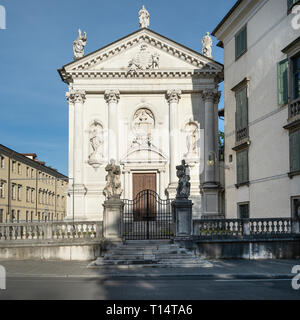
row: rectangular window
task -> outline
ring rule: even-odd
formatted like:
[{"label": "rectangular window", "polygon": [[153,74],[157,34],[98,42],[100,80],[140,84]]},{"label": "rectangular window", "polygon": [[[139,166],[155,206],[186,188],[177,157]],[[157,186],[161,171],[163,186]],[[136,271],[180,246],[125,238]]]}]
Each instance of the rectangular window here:
[{"label": "rectangular window", "polygon": [[249,214],[249,202],[245,203],[242,203],[238,204],[238,218],[241,219],[248,219],[250,215]]},{"label": "rectangular window", "polygon": [[247,50],[247,28],[245,25],[235,36],[235,58],[237,59],[244,54]]},{"label": "rectangular window", "polygon": [[34,194],[35,190],[33,187],[31,190],[31,202],[34,203],[35,199]]},{"label": "rectangular window", "polygon": [[21,164],[19,162],[17,168],[18,166],[18,174],[21,174]]},{"label": "rectangular window", "polygon": [[277,71],[278,77],[278,103],[279,105],[283,105],[288,103],[288,72],[289,64],[288,59],[286,59],[278,63]]},{"label": "rectangular window", "polygon": [[239,141],[244,139],[248,137],[248,105],[247,90],[247,86],[243,87],[243,88],[236,92],[236,141]]},{"label": "rectangular window", "polygon": [[0,223],[4,223],[4,209],[0,209]]},{"label": "rectangular window", "polygon": [[26,177],[30,177],[30,170],[28,166],[26,169]]},{"label": "rectangular window", "polygon": [[0,168],[2,168],[2,170],[5,166],[5,160],[4,156],[1,155],[0,158]]},{"label": "rectangular window", "polygon": [[30,202],[30,188],[28,187],[26,187],[26,202]]},{"label": "rectangular window", "polygon": [[5,181],[0,181],[0,198],[5,198]]},{"label": "rectangular window", "polygon": [[17,187],[16,184],[12,184],[12,199],[15,200],[16,200],[16,196],[17,192],[16,191]]},{"label": "rectangular window", "polygon": [[16,161],[13,160],[12,163],[12,172],[14,172],[15,174],[16,170]]},{"label": "rectangular window", "polygon": [[290,158],[290,172],[296,172],[300,171],[300,130],[296,130],[298,131],[291,132],[289,138]]},{"label": "rectangular window", "polygon": [[249,181],[248,164],[248,149],[247,149],[237,152],[236,156],[237,160],[237,182],[238,186],[240,184],[246,183]]},{"label": "rectangular window", "polygon": [[300,96],[300,54],[293,58],[292,59],[292,96],[294,100],[298,99]]},{"label": "rectangular window", "polygon": [[22,196],[21,198],[22,194],[22,186],[20,185],[18,185],[18,200],[21,201],[21,200]]},{"label": "rectangular window", "polygon": [[31,169],[31,178],[34,178],[34,169]]}]

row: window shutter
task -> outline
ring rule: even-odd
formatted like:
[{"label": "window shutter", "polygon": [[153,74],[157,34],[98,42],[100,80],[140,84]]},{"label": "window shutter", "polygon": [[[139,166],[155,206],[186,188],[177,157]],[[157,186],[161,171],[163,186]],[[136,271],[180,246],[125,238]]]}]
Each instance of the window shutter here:
[{"label": "window shutter", "polygon": [[281,105],[288,103],[288,68],[289,64],[288,63],[288,59],[286,59],[278,63],[278,104]]},{"label": "window shutter", "polygon": [[241,153],[237,153],[236,155],[237,163],[237,184],[243,183],[242,182],[242,162]]},{"label": "window shutter", "polygon": [[242,128],[246,128],[248,125],[248,116],[247,99],[247,89],[245,86],[241,92],[241,102],[242,114],[241,116]]},{"label": "window shutter", "polygon": [[299,130],[290,134],[290,138],[289,136],[290,142],[290,172],[300,171],[300,130]]},{"label": "window shutter", "polygon": [[243,165],[244,165],[243,169],[244,175],[244,182],[249,181],[249,175],[248,160],[248,150],[245,150],[244,153]]},{"label": "window shutter", "polygon": [[245,50],[246,52],[247,41],[246,36],[247,38],[246,26],[241,32],[241,50],[240,54],[244,52]]}]

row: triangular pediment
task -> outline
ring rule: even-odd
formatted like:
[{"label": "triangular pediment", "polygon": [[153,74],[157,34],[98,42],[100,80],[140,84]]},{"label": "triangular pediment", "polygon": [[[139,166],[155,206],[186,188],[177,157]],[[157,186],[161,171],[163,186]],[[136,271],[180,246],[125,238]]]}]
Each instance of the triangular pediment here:
[{"label": "triangular pediment", "polygon": [[121,39],[85,56],[82,58],[64,66],[59,72],[64,80],[76,73],[81,73],[122,72],[126,73],[139,72],[146,72],[179,71],[183,72],[193,70],[203,73],[207,72],[217,74],[223,74],[223,65],[199,53],[165,37],[149,29],[141,29]]}]

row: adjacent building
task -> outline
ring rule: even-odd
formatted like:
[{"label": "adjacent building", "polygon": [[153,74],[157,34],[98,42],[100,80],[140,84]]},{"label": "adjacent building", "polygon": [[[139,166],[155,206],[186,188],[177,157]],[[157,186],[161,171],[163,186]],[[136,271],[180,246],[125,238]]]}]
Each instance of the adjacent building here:
[{"label": "adjacent building", "polygon": [[22,222],[45,221],[63,220],[66,214],[66,201],[68,181],[68,177],[49,167],[37,159],[37,155],[33,153],[21,154],[0,144],[0,223],[11,222]]},{"label": "adjacent building", "polygon": [[294,217],[300,214],[300,36],[299,9],[300,1],[290,0],[239,0],[215,29],[212,34],[218,38],[219,44],[224,50],[225,106],[225,179],[226,217],[230,218],[263,217]]}]

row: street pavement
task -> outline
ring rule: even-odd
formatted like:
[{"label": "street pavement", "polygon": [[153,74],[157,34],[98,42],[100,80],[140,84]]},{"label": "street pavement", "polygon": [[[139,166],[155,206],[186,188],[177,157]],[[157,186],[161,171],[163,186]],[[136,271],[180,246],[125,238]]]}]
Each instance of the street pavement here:
[{"label": "street pavement", "polygon": [[300,260],[227,260],[217,261],[211,260],[200,267],[173,268],[153,267],[149,266],[105,267],[90,268],[88,262],[44,261],[0,261],[0,265],[4,266],[7,274],[6,285],[6,290],[0,290],[0,300],[17,299],[40,299],[44,300],[51,299],[63,300],[67,299],[128,300],[172,300],[176,299],[185,300],[232,300],[296,299],[300,299],[300,290],[292,289],[292,279],[295,275],[291,273],[293,266],[300,265]]}]

